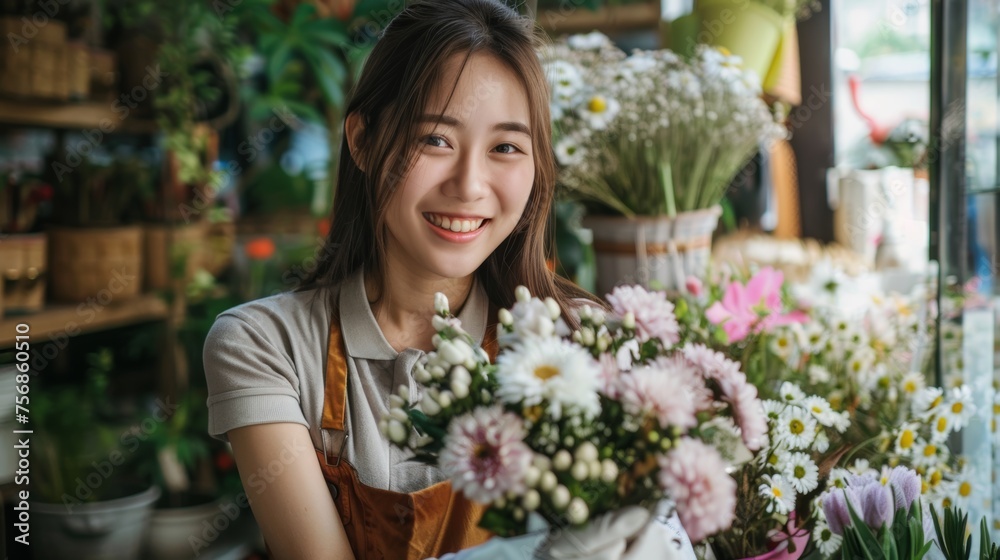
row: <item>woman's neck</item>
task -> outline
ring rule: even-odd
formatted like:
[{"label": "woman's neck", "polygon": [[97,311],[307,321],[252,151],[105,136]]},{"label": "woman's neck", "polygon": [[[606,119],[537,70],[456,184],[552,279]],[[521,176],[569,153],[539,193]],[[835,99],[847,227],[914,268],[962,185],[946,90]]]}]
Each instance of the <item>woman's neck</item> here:
[{"label": "woman's neck", "polygon": [[[453,314],[457,314],[469,297],[473,283],[473,275],[463,278],[428,277],[405,270],[385,274],[381,281],[366,270],[364,281],[373,314],[386,339],[397,352],[407,348],[416,348],[427,351],[434,349],[431,340],[435,332],[430,324],[434,311],[434,294],[442,291],[447,297]],[[377,302],[371,302],[374,297],[378,298]]]}]

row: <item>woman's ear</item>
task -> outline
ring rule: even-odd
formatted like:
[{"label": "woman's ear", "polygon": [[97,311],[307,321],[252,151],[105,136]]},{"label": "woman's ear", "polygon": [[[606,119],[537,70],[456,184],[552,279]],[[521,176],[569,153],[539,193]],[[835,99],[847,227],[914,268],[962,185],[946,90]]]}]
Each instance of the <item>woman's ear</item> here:
[{"label": "woman's ear", "polygon": [[356,166],[364,172],[365,170],[363,147],[364,143],[363,140],[365,132],[364,125],[364,119],[360,113],[355,112],[348,115],[345,121],[345,139],[348,144],[349,151]]}]

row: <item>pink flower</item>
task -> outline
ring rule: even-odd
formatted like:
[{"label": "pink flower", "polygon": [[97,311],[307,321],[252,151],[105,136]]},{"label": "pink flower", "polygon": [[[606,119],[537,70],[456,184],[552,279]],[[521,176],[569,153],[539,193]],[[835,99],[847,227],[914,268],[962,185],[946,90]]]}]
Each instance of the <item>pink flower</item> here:
[{"label": "pink flower", "polygon": [[730,527],[735,517],[736,495],[736,483],[726,472],[726,464],[716,449],[697,440],[682,437],[667,455],[658,459],[660,469],[658,476],[660,485],[676,503],[678,515],[692,542],[698,542],[717,532]]},{"label": "pink flower", "polygon": [[767,419],[763,406],[758,397],[757,387],[749,383],[745,383],[741,386],[731,387],[732,392],[726,398],[732,409],[733,416],[740,429],[742,439],[747,448],[753,451],[760,449],[766,440],[768,430]]},{"label": "pink flower", "polygon": [[617,388],[617,384],[618,380],[622,374],[615,357],[609,353],[605,353],[600,355],[598,360],[599,364],[598,377],[599,383],[598,390],[613,399],[618,399]]},{"label": "pink flower", "polygon": [[787,314],[781,314],[782,304],[780,294],[784,273],[765,266],[745,286],[735,281],[728,285],[721,301],[715,302],[706,312],[706,316],[714,325],[722,324],[730,342],[737,342],[745,338],[751,331],[758,332],[766,331],[778,326],[806,321],[805,315],[797,311]]},{"label": "pink flower", "polygon": [[703,290],[703,284],[700,279],[694,276],[688,276],[685,282],[685,287],[688,293],[697,298],[702,294]]},{"label": "pink flower", "polygon": [[471,412],[453,419],[449,425],[444,447],[439,458],[439,464],[444,474],[450,479],[455,490],[463,492],[470,500],[485,504],[491,503],[509,491],[521,494],[527,489],[523,479],[532,459],[532,451],[523,441],[525,436],[522,420],[513,414],[505,412],[498,406],[478,408]]},{"label": "pink flower", "polygon": [[636,336],[641,343],[654,338],[658,338],[668,348],[680,340],[679,326],[674,311],[674,305],[667,300],[665,292],[649,292],[640,286],[635,286],[618,286],[607,296],[607,300],[612,306],[615,313],[622,317],[629,312],[634,314],[636,325]]},{"label": "pink flower", "polygon": [[697,424],[696,396],[691,389],[690,375],[682,370],[671,371],[669,365],[658,361],[652,364],[638,367],[620,376],[616,385],[616,392],[626,412],[638,416],[649,414],[656,418],[661,428],[676,427],[686,430],[693,427]]}]

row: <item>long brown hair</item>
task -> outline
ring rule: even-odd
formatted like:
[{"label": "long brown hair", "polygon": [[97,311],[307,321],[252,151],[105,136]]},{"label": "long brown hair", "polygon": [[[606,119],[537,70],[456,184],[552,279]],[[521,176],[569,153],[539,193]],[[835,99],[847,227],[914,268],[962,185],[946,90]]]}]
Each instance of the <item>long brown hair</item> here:
[{"label": "long brown hair", "polygon": [[545,231],[552,206],[557,170],[552,148],[548,85],[535,50],[542,39],[532,22],[496,0],[417,0],[392,20],[368,57],[344,114],[360,114],[364,129],[354,155],[363,161],[364,172],[352,157],[346,137],[342,145],[330,229],[317,265],[298,290],[336,286],[362,265],[379,280],[385,274],[386,213],[389,202],[415,159],[417,118],[428,104],[434,84],[440,80],[445,63],[454,55],[464,55],[463,69],[473,53],[488,53],[507,65],[521,79],[528,97],[535,169],[534,183],[523,214],[514,230],[475,272],[493,307],[512,307],[516,285],[525,285],[536,297],[553,297],[566,313],[575,297],[600,301],[572,283],[551,273],[545,265],[545,243],[552,240]]}]

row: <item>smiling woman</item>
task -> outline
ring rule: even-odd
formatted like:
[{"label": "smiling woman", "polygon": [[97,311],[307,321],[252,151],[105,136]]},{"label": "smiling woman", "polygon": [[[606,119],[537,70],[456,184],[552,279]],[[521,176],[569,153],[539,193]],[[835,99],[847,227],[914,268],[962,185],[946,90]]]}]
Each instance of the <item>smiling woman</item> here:
[{"label": "smiling woman", "polygon": [[[377,422],[389,412],[389,397],[400,384],[417,392],[411,366],[432,346],[434,293],[445,293],[469,332],[488,350],[495,347],[496,309],[513,305],[515,288],[522,284],[541,297],[554,297],[565,313],[576,299],[597,299],[551,273],[545,263],[546,222],[551,209],[556,171],[552,152],[548,89],[537,55],[534,25],[496,0],[416,0],[390,23],[369,57],[348,106],[330,231],[315,271],[299,290],[240,305],[219,316],[205,344],[204,358],[209,390],[209,429],[212,435],[231,442],[244,484],[253,488],[252,507],[274,558],[427,558],[467,549],[464,553],[495,558],[502,547],[535,548],[533,543],[507,543],[498,538],[477,549],[492,536],[477,526],[483,508],[454,493],[438,469],[415,462],[381,435]],[[640,528],[648,514],[606,519],[608,531],[594,532],[593,550],[619,558],[627,536]]]}]

